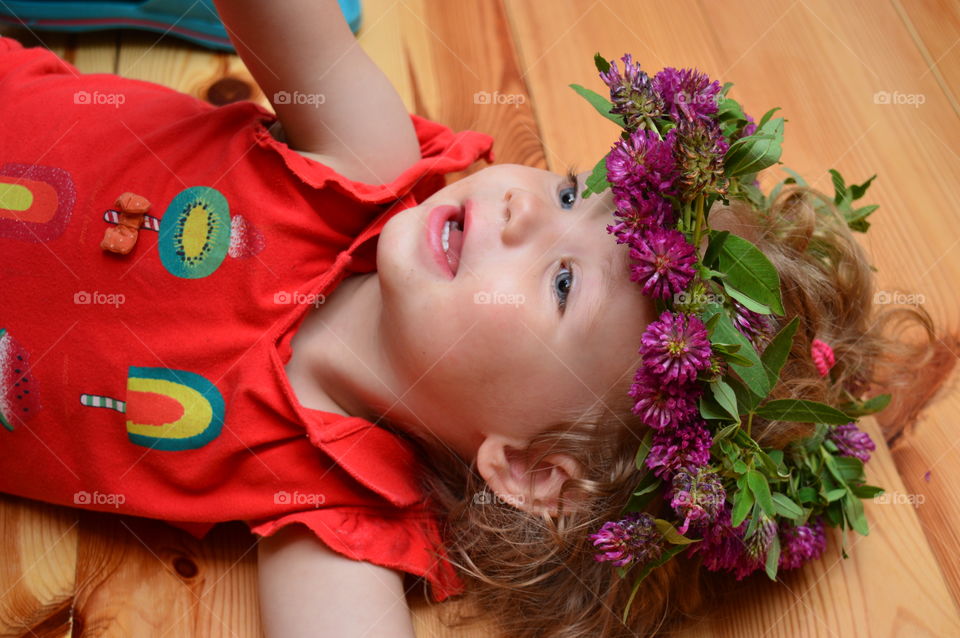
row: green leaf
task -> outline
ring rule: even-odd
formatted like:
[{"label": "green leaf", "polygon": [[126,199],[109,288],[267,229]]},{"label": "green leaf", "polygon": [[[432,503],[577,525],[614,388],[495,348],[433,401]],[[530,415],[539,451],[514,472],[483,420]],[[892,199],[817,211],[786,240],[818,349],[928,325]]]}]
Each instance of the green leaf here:
[{"label": "green leaf", "polygon": [[803,516],[803,509],[794,501],[784,494],[779,492],[774,492],[772,498],[776,513],[787,518],[795,519]]},{"label": "green leaf", "polygon": [[704,305],[702,316],[708,320],[715,315],[719,315],[709,335],[711,342],[715,340],[724,343],[736,343],[742,346],[738,353],[749,359],[754,364],[751,366],[744,366],[731,362],[730,367],[736,372],[752,392],[762,398],[769,394],[771,387],[758,355],[752,343],[738,330],[733,325],[728,314],[716,303],[711,302]]},{"label": "green leaf", "polygon": [[733,435],[737,428],[740,427],[738,423],[734,423],[727,426],[722,429],[713,437],[713,441],[716,442],[726,439]]},{"label": "green leaf", "polygon": [[815,502],[817,499],[817,492],[813,487],[805,486],[798,489],[797,494],[798,498],[802,504],[811,503]]},{"label": "green leaf", "polygon": [[751,391],[738,379],[728,375],[727,381],[734,391],[737,397],[738,405],[738,410],[743,414],[748,414],[755,409],[762,398],[758,396]]},{"label": "green leaf", "polygon": [[645,470],[644,462],[652,446],[653,429],[648,429],[643,438],[639,447],[636,458],[636,468],[639,470]]},{"label": "green leaf", "polygon": [[584,98],[602,115],[608,119],[618,124],[622,128],[626,127],[624,120],[621,115],[609,112],[613,106],[612,102],[595,92],[576,83],[568,85]]},{"label": "green leaf", "polygon": [[731,387],[721,379],[709,384],[714,397],[720,406],[732,417],[738,422],[740,419],[737,408],[736,397]]},{"label": "green leaf", "polygon": [[733,471],[739,474],[746,474],[749,468],[747,466],[741,459],[737,459],[733,464]]},{"label": "green leaf", "polygon": [[837,488],[829,490],[825,493],[825,499],[829,502],[837,501],[842,498],[847,494],[847,488]]},{"label": "green leaf", "polygon": [[662,480],[658,478],[651,472],[647,472],[638,488],[638,490],[632,494],[625,509],[628,512],[640,512],[644,510],[650,502],[657,494],[657,489],[662,485]]},{"label": "green leaf", "polygon": [[779,555],[780,557],[781,549],[778,535],[774,535],[768,550],[765,562],[765,571],[770,579],[775,581],[778,569]]},{"label": "green leaf", "polygon": [[792,346],[794,336],[799,323],[799,316],[794,316],[792,320],[779,331],[768,344],[761,356],[761,361],[767,373],[771,387],[776,385],[781,369],[787,358]]},{"label": "green leaf", "polygon": [[868,535],[869,531],[861,500],[852,494],[843,499],[843,510],[852,529],[864,536]]},{"label": "green leaf", "polygon": [[751,470],[746,473],[748,486],[755,496],[757,501],[764,513],[771,517],[776,514],[767,478],[761,473],[755,470]]},{"label": "green leaf", "polygon": [[874,413],[884,409],[891,401],[891,394],[880,394],[860,404],[855,406],[851,409],[844,410],[844,412],[853,417],[859,417]]},{"label": "green leaf", "polygon": [[755,410],[756,414],[770,420],[776,420],[815,423],[844,424],[850,421],[849,417],[842,412],[826,404],[810,400],[796,399],[777,399],[769,401]]},{"label": "green leaf", "polygon": [[597,69],[601,72],[605,73],[609,71],[610,65],[608,61],[598,52],[594,55],[594,61]]},{"label": "green leaf", "polygon": [[774,460],[769,454],[761,450],[761,451],[755,453],[762,461],[769,474],[773,476],[785,478],[789,477],[790,475],[788,471]]},{"label": "green leaf", "polygon": [[852,199],[855,200],[860,199],[865,194],[871,183],[877,176],[875,173],[873,176],[860,185],[850,185],[850,191],[852,195]]},{"label": "green leaf", "polygon": [[710,240],[701,262],[706,266],[712,268],[719,255],[719,251],[730,232],[726,230],[722,231],[716,231],[710,230]]},{"label": "green leaf", "polygon": [[757,124],[758,131],[765,128],[770,120],[772,116],[776,111],[780,110],[780,107],[774,107],[765,113]]},{"label": "green leaf", "polygon": [[[718,351],[717,354],[726,361],[738,364],[745,367],[749,367],[753,365],[753,362],[749,359],[733,351]],[[737,344],[737,348],[740,348],[739,344]]]},{"label": "green leaf", "polygon": [[757,247],[747,240],[736,235],[730,235],[724,242],[719,254],[719,269],[728,275],[727,283],[747,295],[761,303],[768,306],[778,315],[784,315],[781,298],[779,276],[775,267]]},{"label": "green leaf", "polygon": [[728,421],[732,419],[725,409],[710,395],[702,394],[699,400],[699,412],[701,417],[706,420],[713,420]]},{"label": "green leaf", "polygon": [[598,194],[607,189],[610,185],[606,178],[606,162],[607,154],[597,162],[592,171],[591,175],[586,179],[586,187],[580,196],[585,199],[592,194]]},{"label": "green leaf", "polygon": [[844,199],[847,194],[847,188],[845,184],[845,180],[839,172],[832,168],[829,169],[834,187],[835,193],[834,202],[839,205]]},{"label": "green leaf", "polygon": [[854,495],[862,499],[871,499],[885,492],[884,488],[877,486],[865,484],[851,487],[851,490]]},{"label": "green leaf", "polygon": [[772,314],[770,307],[757,301],[731,286],[725,279],[722,283],[725,290],[729,296],[735,299],[749,309],[760,314]]},{"label": "green leaf", "polygon": [[686,537],[679,533],[671,523],[662,519],[654,519],[654,523],[659,531],[668,542],[675,545],[686,545],[703,539],[693,539]]},{"label": "green leaf", "polygon": [[731,525],[735,527],[739,526],[745,519],[747,514],[756,502],[752,491],[748,489],[740,489],[734,493],[733,502],[733,506],[731,514]]},{"label": "green leaf", "polygon": [[857,457],[837,456],[835,460],[838,470],[845,481],[849,482],[853,480],[862,479],[864,474],[864,469],[863,462]]},{"label": "green leaf", "polygon": [[784,118],[778,118],[759,126],[754,134],[740,139],[731,144],[724,158],[725,172],[729,177],[734,177],[757,172],[778,162],[782,153],[783,131]]}]

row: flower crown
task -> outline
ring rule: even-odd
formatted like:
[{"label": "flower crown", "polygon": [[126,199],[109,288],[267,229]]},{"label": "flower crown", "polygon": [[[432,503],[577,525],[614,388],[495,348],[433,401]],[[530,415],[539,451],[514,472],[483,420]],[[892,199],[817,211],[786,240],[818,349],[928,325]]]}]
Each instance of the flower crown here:
[{"label": "flower crown", "polygon": [[[598,561],[611,561],[623,578],[633,569],[636,579],[623,620],[644,577],[686,548],[689,556],[700,554],[707,569],[732,571],[738,580],[762,568],[773,581],[779,568],[792,569],[820,555],[826,546],[824,524],[869,533],[861,500],[882,493],[882,488],[865,484],[863,467],[875,443],[854,424],[860,416],[879,411],[889,403],[890,394],[862,401],[846,392],[850,402],[837,407],[805,399],[767,399],[778,380],[800,320],[795,316],[775,334],[773,315],[784,316],[778,271],[757,247],[742,237],[709,229],[707,214],[716,200],[742,199],[765,211],[785,184],[807,185],[793,170],[765,197],[755,174],[780,161],[784,121],[771,108],[757,124],[727,93],[732,84],[721,85],[693,69],[664,68],[651,78],[625,53],[623,71],[597,54],[594,61],[610,93],[610,100],[577,84],[570,85],[602,114],[625,129],[607,155],[594,166],[583,197],[612,188],[616,222],[606,230],[630,248],[630,276],[653,301],[660,316],[646,327],[639,350],[642,361],[628,395],[635,400],[633,411],[649,429],[638,448],[635,465],[644,474],[618,521],[608,521],[591,537]],[[762,448],[750,435],[754,417],[815,424],[815,433],[780,450]],[[850,229],[865,233],[875,206],[853,207],[875,178],[848,186],[838,172],[831,169],[835,194],[832,204],[843,214]],[[827,377],[835,361],[831,347],[814,338],[810,354],[821,376]],[[643,510],[658,492],[668,501],[677,520],[657,519]],[[702,257],[698,250],[702,239],[709,240]],[[841,552],[847,557],[845,532]]]}]

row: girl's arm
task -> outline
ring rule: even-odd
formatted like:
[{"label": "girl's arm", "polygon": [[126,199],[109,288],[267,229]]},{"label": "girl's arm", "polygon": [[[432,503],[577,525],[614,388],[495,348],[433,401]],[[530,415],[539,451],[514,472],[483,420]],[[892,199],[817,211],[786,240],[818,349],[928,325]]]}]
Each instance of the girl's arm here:
[{"label": "girl's arm", "polygon": [[215,5],[238,53],[275,109],[291,148],[330,159],[349,178],[370,183],[388,183],[421,158],[419,142],[405,105],[388,79],[363,50],[352,33],[336,0],[215,0]]},{"label": "girl's arm", "polygon": [[332,551],[303,525],[293,524],[278,530],[274,535],[260,539],[258,548],[260,605],[264,631],[267,638],[296,638],[322,636],[335,636],[339,638],[414,638],[412,622],[404,591],[402,573],[369,563],[352,560]]}]

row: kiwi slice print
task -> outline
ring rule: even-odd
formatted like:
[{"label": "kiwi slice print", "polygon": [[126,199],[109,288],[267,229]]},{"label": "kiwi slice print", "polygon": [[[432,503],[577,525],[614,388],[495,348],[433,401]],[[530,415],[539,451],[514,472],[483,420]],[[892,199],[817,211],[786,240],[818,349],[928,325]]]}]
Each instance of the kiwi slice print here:
[{"label": "kiwi slice print", "polygon": [[203,278],[213,273],[220,265],[227,254],[230,244],[231,222],[227,200],[217,189],[204,186],[194,186],[186,189],[177,194],[167,208],[160,222],[158,249],[161,261],[166,270],[175,276],[188,279]]}]

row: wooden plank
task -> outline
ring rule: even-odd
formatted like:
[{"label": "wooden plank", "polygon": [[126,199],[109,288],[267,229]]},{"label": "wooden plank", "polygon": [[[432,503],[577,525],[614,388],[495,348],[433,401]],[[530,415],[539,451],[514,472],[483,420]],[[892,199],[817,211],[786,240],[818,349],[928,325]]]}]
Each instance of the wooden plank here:
[{"label": "wooden plank", "polygon": [[0,493],[0,607],[0,636],[68,636],[71,629],[70,612],[75,586],[78,533],[78,519],[74,511]]},{"label": "wooden plank", "polygon": [[81,518],[77,566],[77,589],[74,624],[89,636],[209,636],[256,637],[261,635],[256,579],[256,540],[241,523],[216,526],[202,542],[187,534],[158,521],[83,511]]},{"label": "wooden plank", "polygon": [[154,82],[220,105],[241,99],[249,99],[271,110],[269,103],[237,55],[214,51],[179,39],[143,31],[129,30],[122,32],[119,49],[117,73],[124,77]]},{"label": "wooden plank", "polygon": [[928,74],[932,75],[943,90],[955,112],[960,117],[960,53],[960,5],[949,0],[935,0],[913,1],[891,0],[894,8],[898,13],[924,59],[927,67],[921,75],[921,79]]}]

